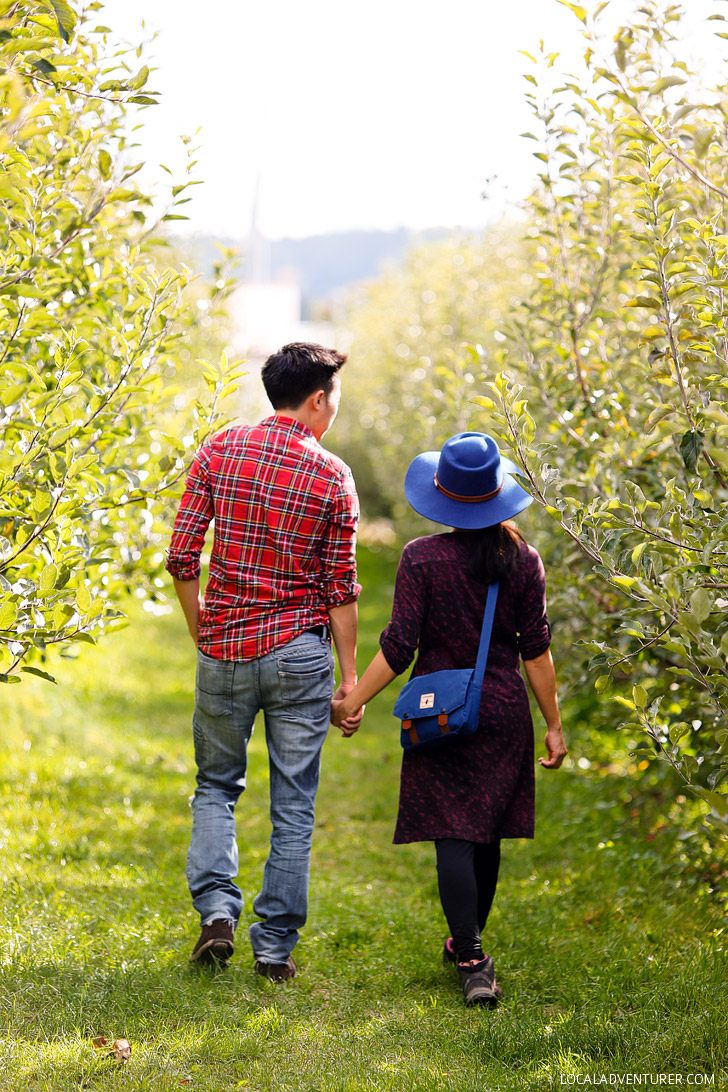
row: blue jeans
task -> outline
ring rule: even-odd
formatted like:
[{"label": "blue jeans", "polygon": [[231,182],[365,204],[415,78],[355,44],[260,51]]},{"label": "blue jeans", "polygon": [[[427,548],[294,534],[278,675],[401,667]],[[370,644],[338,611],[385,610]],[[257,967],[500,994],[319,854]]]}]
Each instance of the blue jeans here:
[{"label": "blue jeans", "polygon": [[198,651],[193,729],[198,782],[192,802],[193,825],[186,872],[194,907],[200,913],[202,926],[223,917],[237,925],[243,905],[240,889],[233,881],[239,869],[234,814],[235,805],[246,784],[247,750],[257,712],[263,709],[270,770],[270,814],[272,825],[269,856],[265,866],[262,889],[253,902],[253,910],[262,920],[253,924],[249,932],[255,958],[267,962],[286,962],[307,916],[309,866],[321,751],[328,729],[335,663],[328,641],[309,631],[253,662],[221,661]]}]

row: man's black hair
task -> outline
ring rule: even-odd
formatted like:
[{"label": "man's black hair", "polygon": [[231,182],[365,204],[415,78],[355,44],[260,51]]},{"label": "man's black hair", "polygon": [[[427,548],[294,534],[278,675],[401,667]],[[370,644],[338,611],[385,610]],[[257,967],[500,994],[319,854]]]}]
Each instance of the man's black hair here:
[{"label": "man's black hair", "polygon": [[290,343],[269,357],[263,366],[261,374],[266,393],[275,410],[296,409],[312,394],[319,390],[324,390],[327,400],[332,390],[334,377],[347,360],[347,355],[315,343]]}]

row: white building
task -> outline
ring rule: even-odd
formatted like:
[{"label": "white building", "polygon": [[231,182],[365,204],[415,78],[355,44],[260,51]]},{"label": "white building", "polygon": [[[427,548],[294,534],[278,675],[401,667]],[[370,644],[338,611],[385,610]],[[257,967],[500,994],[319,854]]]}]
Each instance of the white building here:
[{"label": "white building", "polygon": [[302,319],[302,299],[300,285],[296,270],[288,270],[272,279],[270,244],[258,227],[259,186],[256,191],[250,229],[245,247],[244,277],[229,299],[229,304],[234,350],[247,361],[247,373],[241,380],[238,414],[242,423],[252,423],[271,410],[260,379],[260,369],[266,358],[288,342],[305,341],[329,344],[333,328],[327,324],[308,322]]}]

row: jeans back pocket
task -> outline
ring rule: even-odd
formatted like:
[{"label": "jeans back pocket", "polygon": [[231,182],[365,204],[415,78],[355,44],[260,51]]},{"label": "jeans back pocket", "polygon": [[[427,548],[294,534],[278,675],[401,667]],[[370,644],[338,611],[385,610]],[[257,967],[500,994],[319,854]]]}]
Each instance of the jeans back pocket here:
[{"label": "jeans back pocket", "polygon": [[282,697],[288,702],[296,702],[330,700],[333,692],[333,655],[328,644],[310,642],[294,649],[284,650],[276,655],[276,662]]},{"label": "jeans back pocket", "polygon": [[233,661],[218,660],[198,650],[195,697],[196,708],[213,717],[229,715],[233,712],[233,677],[235,665]]}]

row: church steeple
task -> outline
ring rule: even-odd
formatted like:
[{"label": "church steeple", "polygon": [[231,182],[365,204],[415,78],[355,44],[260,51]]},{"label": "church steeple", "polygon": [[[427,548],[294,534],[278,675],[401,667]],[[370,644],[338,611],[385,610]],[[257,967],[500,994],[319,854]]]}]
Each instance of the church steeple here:
[{"label": "church steeple", "polygon": [[261,183],[261,174],[259,173],[256,179],[250,226],[245,250],[246,256],[244,267],[244,279],[251,282],[264,283],[271,281],[271,258],[269,241],[261,232],[258,224]]}]

